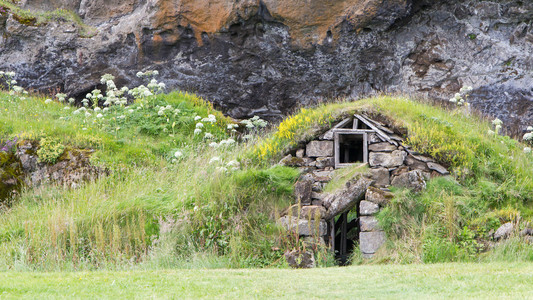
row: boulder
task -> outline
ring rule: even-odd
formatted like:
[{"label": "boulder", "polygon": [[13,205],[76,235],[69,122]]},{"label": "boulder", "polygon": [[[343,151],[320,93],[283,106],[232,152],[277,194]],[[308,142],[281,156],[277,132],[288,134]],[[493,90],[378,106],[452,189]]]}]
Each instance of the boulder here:
[{"label": "boulder", "polygon": [[334,155],[333,145],[333,141],[312,141],[307,144],[306,148],[306,152],[308,157],[330,157]]},{"label": "boulder", "polygon": [[359,211],[361,216],[368,216],[373,215],[379,212],[379,208],[378,204],[368,201],[364,200],[360,202]]},{"label": "boulder", "polygon": [[520,232],[520,236],[533,236],[533,228],[525,228]]},{"label": "boulder", "polygon": [[387,142],[382,142],[380,143],[370,144],[368,148],[369,151],[376,152],[392,152],[399,149],[398,148],[398,147],[394,145]]},{"label": "boulder", "polygon": [[312,187],[312,191],[315,192],[322,192],[322,191],[324,187],[324,183],[320,182],[313,182]]},{"label": "boulder", "polygon": [[316,160],[316,164],[315,164],[317,168],[321,169],[329,167],[334,167],[335,163],[335,161],[334,157],[318,157]]},{"label": "boulder", "polygon": [[321,219],[318,223],[314,220],[300,219],[294,216],[284,216],[278,219],[278,223],[287,230],[296,233],[301,236],[323,236],[327,234],[327,225],[325,221]]},{"label": "boulder", "polygon": [[303,158],[305,154],[305,149],[298,149],[296,152],[296,157],[301,158]]},{"label": "boulder", "polygon": [[369,165],[372,167],[378,167],[393,168],[401,166],[404,162],[405,157],[407,155],[405,151],[395,150],[390,153],[374,152],[369,152]]},{"label": "boulder", "polygon": [[341,213],[348,211],[356,205],[364,196],[367,189],[370,185],[372,181],[366,178],[360,176],[356,176],[346,183],[346,186],[342,189],[333,194],[329,194],[323,199],[324,205],[327,209],[327,213],[325,219],[328,220]]},{"label": "boulder", "polygon": [[494,238],[497,242],[499,240],[508,238],[511,234],[514,228],[514,227],[513,223],[509,222],[502,225],[498,228],[494,234]]},{"label": "boulder", "polygon": [[326,209],[322,206],[316,206],[312,205],[302,206],[296,204],[291,206],[284,212],[284,215],[289,215],[294,217],[298,217],[298,216],[303,219],[308,219],[315,220],[318,216],[318,219],[323,219],[326,213]]},{"label": "boulder", "polygon": [[446,168],[439,164],[432,162],[428,162],[427,165],[430,170],[433,170],[439,173],[440,174],[444,175],[448,175],[450,174]]},{"label": "boulder", "polygon": [[316,192],[313,191],[311,195],[311,198],[314,200],[322,200],[324,198],[324,194]]},{"label": "boulder", "polygon": [[414,170],[409,172],[401,174],[401,175],[393,177],[391,184],[397,187],[403,187],[411,189],[417,192],[422,190],[426,188],[426,183],[423,175],[421,171],[417,170]]},{"label": "boulder", "polygon": [[315,260],[313,252],[309,251],[305,251],[294,250],[285,252],[284,256],[289,265],[294,268],[314,268],[315,266]]},{"label": "boulder", "polygon": [[386,237],[384,231],[375,231],[371,232],[359,232],[359,245],[360,251],[364,254],[372,254],[376,253],[379,248],[385,243]]},{"label": "boulder", "polygon": [[308,238],[307,236],[301,238],[302,242],[308,247],[315,249],[317,248],[315,247],[326,247],[326,245],[324,237],[321,236],[317,237],[309,236]]},{"label": "boulder", "polygon": [[433,162],[436,161],[432,158],[427,156],[421,155],[417,155],[413,154],[410,156],[416,160],[427,163],[428,162]]},{"label": "boulder", "polygon": [[380,167],[382,168],[374,168],[369,170],[369,178],[370,178],[374,181],[373,185],[379,187],[385,187],[389,185],[390,185],[390,173],[388,169],[384,168]]},{"label": "boulder", "polygon": [[372,202],[379,205],[381,207],[382,207],[388,204],[393,197],[393,194],[389,192],[384,191],[378,188],[370,186],[367,190],[365,196],[365,200],[368,201]]},{"label": "boulder", "polygon": [[379,143],[383,141],[377,134],[373,133],[372,133],[368,135],[368,140],[369,144]]},{"label": "boulder", "polygon": [[430,172],[430,170],[425,162],[416,158],[414,155],[409,155],[406,157],[405,164],[408,166],[412,169],[416,169],[420,170],[424,172]]},{"label": "boulder", "polygon": [[313,178],[316,181],[324,183],[329,182],[331,179],[332,171],[322,171],[318,170],[312,172]]},{"label": "boulder", "polygon": [[311,198],[313,185],[313,181],[306,178],[297,181],[294,187],[294,194],[297,202],[301,202],[302,204],[311,202]]},{"label": "boulder", "polygon": [[284,166],[295,167],[301,167],[306,166],[306,162],[303,158],[295,157],[294,157],[290,154],[280,160],[279,164]]},{"label": "boulder", "polygon": [[391,176],[396,176],[409,172],[409,170],[410,170],[408,166],[403,165],[395,169],[391,172]]},{"label": "boulder", "polygon": [[373,216],[361,216],[360,218],[359,216],[360,231],[364,232],[379,231],[382,229],[379,226],[377,218]]}]

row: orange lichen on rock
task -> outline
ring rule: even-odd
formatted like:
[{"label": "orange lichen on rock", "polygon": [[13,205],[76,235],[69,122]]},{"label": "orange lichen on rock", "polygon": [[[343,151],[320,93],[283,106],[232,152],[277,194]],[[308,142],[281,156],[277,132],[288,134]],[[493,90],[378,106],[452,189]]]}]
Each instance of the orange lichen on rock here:
[{"label": "orange lichen on rock", "polygon": [[158,3],[158,10],[153,24],[155,28],[159,28],[161,32],[165,32],[165,39],[171,39],[178,40],[179,38],[176,30],[179,26],[192,28],[197,39],[200,45],[202,42],[201,37],[202,33],[206,33],[210,34],[218,32],[226,28],[240,19],[247,19],[256,14],[259,7],[259,0],[248,0],[236,2],[225,0],[160,0]]},{"label": "orange lichen on rock", "polygon": [[[274,20],[288,26],[291,37],[294,43],[304,46],[321,43],[326,39],[329,30],[335,38],[340,30],[339,25],[345,21],[355,29],[361,28],[378,15],[380,11],[384,6],[388,7],[396,5],[401,6],[407,5],[405,0],[290,0],[264,0],[263,4]],[[258,13],[261,4],[259,0],[246,0],[237,2],[226,0],[160,0],[157,5],[158,9],[153,26],[163,31],[175,32],[176,26],[191,27],[200,45],[202,33],[214,34],[221,31],[241,20],[249,19]]]}]

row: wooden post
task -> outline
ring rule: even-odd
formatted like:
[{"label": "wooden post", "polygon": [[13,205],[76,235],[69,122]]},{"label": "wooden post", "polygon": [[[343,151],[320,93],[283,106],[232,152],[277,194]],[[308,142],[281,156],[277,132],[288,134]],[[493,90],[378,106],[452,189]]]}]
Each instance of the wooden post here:
[{"label": "wooden post", "polygon": [[369,134],[365,133],[363,135],[363,161],[364,163],[368,163],[368,135]]},{"label": "wooden post", "polygon": [[340,151],[339,138],[339,134],[340,133],[336,132],[334,134],[334,149],[335,165],[335,169],[339,168],[340,162]]},{"label": "wooden post", "polygon": [[345,260],[345,257],[347,253],[347,216],[348,212],[341,214],[342,221],[341,226],[341,230],[340,249],[340,256],[342,260]]},{"label": "wooden post", "polygon": [[332,218],[329,223],[330,231],[330,241],[331,251],[334,255],[335,253],[335,235],[336,231],[335,226],[335,222],[334,218]]}]

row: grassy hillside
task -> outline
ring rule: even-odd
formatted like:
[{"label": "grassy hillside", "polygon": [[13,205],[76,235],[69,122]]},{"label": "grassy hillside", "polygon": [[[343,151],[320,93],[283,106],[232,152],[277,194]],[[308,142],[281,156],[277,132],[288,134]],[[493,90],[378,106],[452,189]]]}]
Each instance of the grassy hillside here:
[{"label": "grassy hillside", "polygon": [[[395,190],[396,197],[390,206],[381,212],[379,218],[390,240],[373,261],[392,262],[422,262],[504,260],[533,260],[533,247],[515,238],[488,251],[488,233],[507,221],[518,222],[523,228],[533,215],[532,155],[523,151],[524,145],[510,138],[489,133],[491,123],[461,109],[448,110],[400,97],[381,97],[352,102],[339,102],[302,110],[266,133],[251,125],[235,133],[233,123],[202,100],[192,95],[175,92],[153,96],[138,94],[133,105],[118,101],[105,111],[90,104],[81,110],[60,97],[54,100],[20,94],[0,93],[0,140],[51,140],[66,147],[96,149],[90,161],[110,170],[110,175],[75,189],[51,185],[24,191],[11,207],[0,215],[0,269],[35,270],[125,268],[140,264],[152,267],[205,266],[234,267],[283,265],[282,253],[296,246],[293,238],[283,233],[274,223],[275,215],[292,201],[292,186],[299,174],[297,170],[273,165],[286,151],[348,114],[362,111],[389,122],[407,133],[407,141],[416,151],[433,156],[453,171],[453,177],[432,180],[424,192],[416,195],[405,190]],[[331,265],[331,258],[324,252],[319,265]],[[353,263],[365,263],[355,254]]]}]

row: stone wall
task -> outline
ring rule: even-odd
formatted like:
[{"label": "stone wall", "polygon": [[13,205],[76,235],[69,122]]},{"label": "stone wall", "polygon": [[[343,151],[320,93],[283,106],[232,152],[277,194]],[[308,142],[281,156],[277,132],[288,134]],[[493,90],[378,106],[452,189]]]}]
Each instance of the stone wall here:
[{"label": "stone wall", "polygon": [[354,208],[358,209],[359,225],[359,247],[363,256],[367,258],[372,257],[385,241],[385,233],[379,227],[376,215],[391,199],[390,186],[403,187],[419,191],[426,188],[426,181],[433,177],[449,174],[446,168],[429,157],[421,155],[404,146],[398,141],[392,143],[384,141],[377,133],[370,133],[368,140],[368,172],[350,178],[342,188],[332,193],[323,192],[325,185],[332,179],[335,159],[333,135],[326,134],[308,143],[305,148],[301,148],[283,158],[279,164],[299,168],[303,173],[295,185],[295,204],[288,209],[279,221],[284,227],[294,232],[297,227],[300,237],[319,239],[319,243],[331,242],[327,230],[327,223],[336,216]]},{"label": "stone wall", "polygon": [[39,146],[37,142],[23,141],[17,147],[15,153],[4,153],[0,158],[0,205],[13,196],[23,185],[31,187],[36,187],[44,183],[49,182],[74,188],[86,181],[93,180],[102,175],[109,173],[105,170],[94,166],[90,164],[90,160],[91,150],[73,149],[67,149],[55,164],[49,164],[39,161],[37,150]]}]

